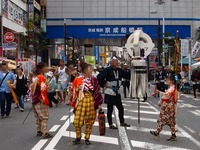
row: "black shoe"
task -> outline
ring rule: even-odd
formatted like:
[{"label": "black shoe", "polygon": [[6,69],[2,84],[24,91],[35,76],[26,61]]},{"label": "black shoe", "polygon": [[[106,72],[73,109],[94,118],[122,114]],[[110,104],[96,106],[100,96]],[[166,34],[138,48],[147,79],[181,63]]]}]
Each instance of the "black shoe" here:
[{"label": "black shoe", "polygon": [[125,123],[121,123],[120,126],[125,127],[129,127],[131,126]]},{"label": "black shoe", "polygon": [[44,136],[44,138],[48,139],[46,138],[52,138],[54,136],[48,133],[47,132]]},{"label": "black shoe", "polygon": [[80,144],[81,140],[76,138],[73,142],[73,145],[77,145]]},{"label": "black shoe", "polygon": [[91,142],[89,140],[85,140],[85,144],[87,145],[91,145]]},{"label": "black shoe", "polygon": [[42,136],[44,134],[40,131],[38,131],[37,134],[37,136]]},{"label": "black shoe", "polygon": [[4,115],[1,115],[1,119],[5,118],[4,117]]},{"label": "black shoe", "polygon": [[150,131],[151,134],[157,137],[158,136],[160,135],[158,133],[154,131]]},{"label": "black shoe", "polygon": [[168,141],[172,141],[176,140],[176,136],[177,138],[176,134],[172,134],[172,136],[168,139],[166,140]]},{"label": "black shoe", "polygon": [[114,130],[119,128],[113,125],[110,125],[109,128],[111,129],[115,129]]},{"label": "black shoe", "polygon": [[7,114],[6,117],[7,119],[9,116],[9,114]]}]

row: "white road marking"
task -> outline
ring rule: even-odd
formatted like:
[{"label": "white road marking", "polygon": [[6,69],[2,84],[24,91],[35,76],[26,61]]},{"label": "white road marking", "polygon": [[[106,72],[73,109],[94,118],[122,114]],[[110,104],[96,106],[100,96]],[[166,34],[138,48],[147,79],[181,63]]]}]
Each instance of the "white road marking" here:
[{"label": "white road marking", "polygon": [[[135,100],[130,101],[126,100],[124,101],[123,102],[123,103],[127,103],[136,104],[139,102]],[[142,105],[148,105],[148,102],[144,102],[142,103],[140,104]]]},{"label": "white road marking", "polygon": [[191,113],[197,116],[200,116],[200,110],[194,110],[189,112],[191,112]]},{"label": "white road marking", "polygon": [[[150,131],[154,131],[156,129],[145,128],[141,127],[131,126],[132,127],[127,127],[127,130],[137,131],[150,133]],[[171,136],[171,132],[170,131],[166,131],[164,130],[159,134],[163,135],[167,135]],[[180,137],[186,137],[184,136],[180,133],[178,131],[177,136]]]},{"label": "white road marking", "polygon": [[[62,138],[63,134],[64,132],[65,134],[66,129],[69,127],[70,123],[69,124],[69,120],[68,118],[64,124],[57,133],[52,139],[49,144],[48,144],[44,150],[53,150],[61,138]],[[73,116],[74,118],[73,114],[70,119],[71,120],[73,120]]]},{"label": "white road marking", "polygon": [[[94,126],[99,126],[99,124],[100,123],[96,122],[95,121]],[[106,122],[106,127],[109,128],[109,124],[107,123]]]},{"label": "white road marking", "polygon": [[51,132],[56,132],[57,130],[60,126],[61,125],[55,125],[48,131]]},{"label": "white road marking", "polygon": [[190,150],[188,149],[176,147],[174,147],[163,145],[154,144],[146,142],[137,141],[131,140],[131,143],[133,147],[138,148],[152,150]]},{"label": "white road marking", "polygon": [[[108,144],[119,145],[118,138],[111,137],[99,136],[95,135],[91,135],[90,137],[90,141],[96,142],[107,143]],[[65,131],[63,134],[63,136],[68,137],[69,137],[69,131]],[[76,138],[76,133],[75,132],[71,132],[71,138]],[[81,134],[84,135],[84,133]]]},{"label": "white road marking", "polygon": [[[155,114],[153,115],[157,114],[156,115],[160,113],[157,112],[145,111],[140,111],[141,114]],[[133,110],[125,109],[127,111],[137,113],[139,112],[137,110]]]},{"label": "white road marking", "polygon": [[126,131],[124,127],[120,127],[120,122],[118,116],[117,110],[118,109],[114,108],[115,116],[116,116],[116,120],[118,127],[120,141],[121,149],[124,150],[131,150],[131,148],[128,137],[127,136]]},{"label": "white road marking", "polygon": [[[62,137],[66,137],[75,138],[75,132],[72,132],[66,131],[69,127],[71,123],[72,123],[74,119],[74,115],[72,115],[70,119],[69,117],[64,124],[53,138],[49,143],[44,150],[54,150],[55,147],[58,143]],[[95,135],[91,135],[91,136],[90,140],[92,141],[105,143],[110,144],[119,145],[119,143],[118,138],[112,137],[99,136]],[[98,125],[98,122],[95,122],[95,125]],[[108,125],[109,124],[105,125],[108,126]]]},{"label": "white road marking", "polygon": [[64,116],[59,120],[64,121],[68,118],[68,116]]},{"label": "white road marking", "polygon": [[194,133],[196,132],[187,126],[184,126],[186,129],[192,133]]},{"label": "white road marking", "polygon": [[39,150],[45,145],[48,140],[46,138],[45,140],[41,140],[30,150]]},{"label": "white road marking", "polygon": [[[145,118],[140,118],[141,121],[156,122],[157,120],[158,119]],[[128,116],[124,116],[125,119],[138,120],[138,118],[136,117]]]},{"label": "white road marking", "polygon": [[194,106],[190,104],[184,103],[182,103],[183,106],[187,108],[199,108],[196,106]]}]

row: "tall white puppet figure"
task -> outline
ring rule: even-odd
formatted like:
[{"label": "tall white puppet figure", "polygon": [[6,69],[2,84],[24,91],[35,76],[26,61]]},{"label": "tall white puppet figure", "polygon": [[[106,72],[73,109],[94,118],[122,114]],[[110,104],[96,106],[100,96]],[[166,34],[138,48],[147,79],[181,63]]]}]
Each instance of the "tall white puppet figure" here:
[{"label": "tall white puppet figure", "polygon": [[131,98],[137,98],[138,100],[138,123],[140,123],[140,99],[146,97],[146,96],[148,89],[148,80],[147,67],[147,63],[145,59],[150,54],[154,47],[155,46],[152,40],[149,36],[141,30],[135,30],[129,37],[125,46],[126,47],[129,54],[132,58],[131,67],[131,77],[130,90],[130,94]]}]

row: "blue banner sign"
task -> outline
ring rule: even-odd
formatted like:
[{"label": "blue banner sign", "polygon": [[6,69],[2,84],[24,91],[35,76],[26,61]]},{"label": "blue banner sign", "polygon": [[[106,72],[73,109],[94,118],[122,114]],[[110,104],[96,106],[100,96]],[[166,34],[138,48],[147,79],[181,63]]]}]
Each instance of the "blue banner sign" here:
[{"label": "blue banner sign", "polygon": [[[128,25],[122,26],[124,25],[120,25],[112,26],[114,25],[108,26],[91,26],[87,25],[89,26],[67,26],[67,36],[72,36],[76,38],[125,38],[127,34],[128,35],[134,32],[134,30],[141,29],[146,33],[150,35],[153,38],[158,38],[158,26],[156,25],[132,25],[126,26]],[[190,37],[191,31],[191,27],[188,25],[168,25],[165,27],[166,31],[165,32],[170,34],[171,36],[175,36],[177,29],[179,32],[179,37],[182,38]],[[64,26],[48,26],[47,29],[47,38],[53,39],[58,38],[64,38]]]}]

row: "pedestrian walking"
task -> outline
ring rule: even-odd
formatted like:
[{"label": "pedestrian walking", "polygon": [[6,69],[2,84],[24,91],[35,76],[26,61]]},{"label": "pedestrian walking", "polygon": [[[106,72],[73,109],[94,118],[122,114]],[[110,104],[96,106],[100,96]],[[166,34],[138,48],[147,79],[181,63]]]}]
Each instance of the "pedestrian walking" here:
[{"label": "pedestrian walking", "polygon": [[124,118],[124,108],[122,104],[121,96],[119,91],[119,87],[120,88],[123,75],[123,72],[121,68],[118,68],[118,59],[115,57],[113,57],[111,61],[111,66],[108,67],[103,70],[98,76],[98,78],[100,86],[105,88],[104,92],[105,94],[105,102],[107,105],[107,117],[110,129],[118,129],[117,127],[113,125],[112,118],[113,107],[116,106],[119,112],[120,125],[126,127],[130,127],[130,125],[126,124]]},{"label": "pedestrian walking", "polygon": [[196,92],[197,88],[198,90],[200,85],[199,83],[200,79],[200,75],[198,71],[196,70],[194,70],[191,76],[192,84],[193,84],[193,88],[194,98],[196,98],[197,97]]},{"label": "pedestrian walking", "polygon": [[91,143],[89,139],[90,139],[90,135],[92,131],[92,128],[96,118],[96,109],[102,109],[101,104],[103,103],[103,99],[100,90],[99,86],[98,81],[95,77],[92,76],[92,66],[87,64],[82,64],[81,67],[82,75],[78,77],[76,77],[73,83],[73,90],[71,91],[74,91],[72,95],[73,98],[71,100],[70,105],[74,107],[75,109],[74,125],[76,134],[76,138],[73,142],[74,145],[79,144],[80,144],[81,136],[81,129],[85,123],[86,126],[85,133],[85,143],[86,145],[90,145]]},{"label": "pedestrian walking", "polygon": [[58,95],[60,99],[60,101],[65,103],[67,94],[67,84],[68,80],[67,67],[66,68],[65,64],[63,60],[60,60],[60,65],[57,70],[56,73],[56,74],[58,77]]},{"label": "pedestrian walking", "polygon": [[130,80],[131,76],[130,69],[128,69],[128,67],[126,63],[123,65],[123,75],[124,75],[122,79],[122,83],[123,87],[124,98],[127,98],[127,90],[128,88],[128,92],[129,94]]},{"label": "pedestrian walking", "polygon": [[11,111],[11,107],[13,98],[11,92],[11,91],[7,83],[9,80],[11,84],[11,88],[14,88],[16,85],[16,78],[14,74],[13,72],[12,74],[12,72],[8,70],[8,66],[6,62],[4,60],[1,65],[0,78],[0,96],[1,112],[1,118],[4,118],[6,114],[6,117],[9,117]]},{"label": "pedestrian walking", "polygon": [[49,102],[49,107],[53,107],[52,103],[53,101],[56,105],[57,108],[59,101],[55,98],[56,92],[57,82],[56,84],[56,79],[52,71],[50,71],[45,75],[47,76],[47,80],[49,85],[48,94],[47,94]]},{"label": "pedestrian walking", "polygon": [[48,128],[47,128],[49,116],[49,111],[48,113],[49,105],[49,101],[47,97],[48,85],[47,81],[44,75],[47,71],[47,67],[45,63],[39,63],[36,67],[36,72],[37,76],[33,84],[32,95],[32,100],[33,110],[36,118],[37,136],[42,136],[45,138],[51,138],[52,136],[52,135],[48,133]]},{"label": "pedestrian walking", "polygon": [[28,88],[27,83],[27,79],[25,75],[23,74],[23,70],[22,68],[18,66],[16,70],[17,75],[16,78],[16,85],[15,92],[17,96],[18,101],[20,110],[22,113],[24,110],[24,103],[25,95],[27,94]]},{"label": "pedestrian walking", "polygon": [[157,122],[158,122],[158,125],[156,131],[150,131],[151,134],[155,136],[158,136],[162,130],[162,128],[166,125],[168,125],[170,127],[172,136],[167,140],[172,140],[176,139],[176,105],[178,98],[178,94],[177,90],[175,86],[175,77],[173,76],[171,76],[166,79],[166,82],[169,87],[170,88],[165,91],[167,92],[164,92],[158,91],[162,93],[162,104],[159,104],[161,107],[159,118]]}]

